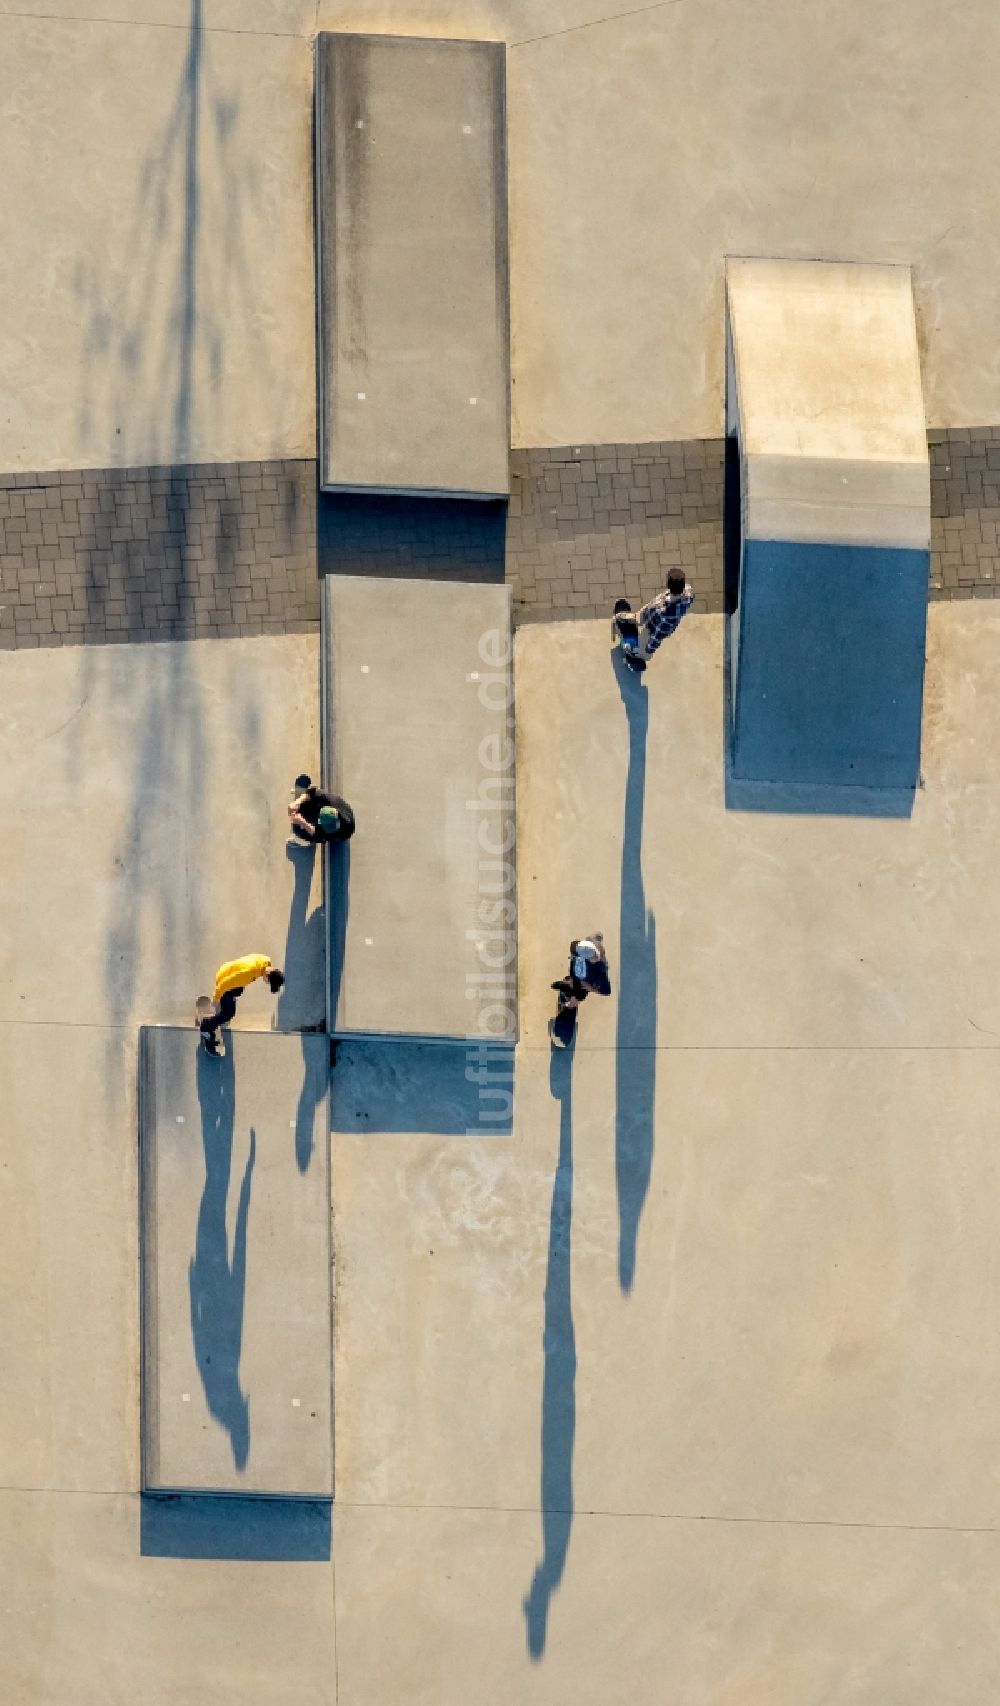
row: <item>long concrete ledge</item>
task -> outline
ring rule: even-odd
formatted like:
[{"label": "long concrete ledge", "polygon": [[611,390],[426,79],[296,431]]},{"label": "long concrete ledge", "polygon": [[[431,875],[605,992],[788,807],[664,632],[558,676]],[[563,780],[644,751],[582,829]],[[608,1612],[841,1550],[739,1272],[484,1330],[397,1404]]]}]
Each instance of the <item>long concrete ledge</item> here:
[{"label": "long concrete ledge", "polygon": [[323,585],[324,759],[327,778],[355,807],[358,832],[345,849],[332,849],[328,888],[331,982],[330,1025],[336,1035],[485,1039],[511,1043],[516,1037],[516,955],[513,721],[510,594],[507,586],[330,576]]},{"label": "long concrete ledge", "polygon": [[332,1368],[330,1198],[327,1109],[328,1045],[325,1035],[232,1032],[225,1059],[208,1058],[195,1031],[155,1027],[140,1032],[140,1118],[142,1296],[142,1449],[144,1490],[328,1498],[332,1496]]},{"label": "long concrete ledge", "polygon": [[500,43],[321,32],[316,53],[316,151],[321,486],[331,490],[498,497],[509,492],[509,360],[505,144],[504,47]]}]

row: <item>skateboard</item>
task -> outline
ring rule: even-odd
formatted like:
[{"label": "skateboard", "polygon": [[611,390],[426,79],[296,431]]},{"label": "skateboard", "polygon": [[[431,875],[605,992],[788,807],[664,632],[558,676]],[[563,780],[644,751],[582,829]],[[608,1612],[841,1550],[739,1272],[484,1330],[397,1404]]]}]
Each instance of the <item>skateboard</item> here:
[{"label": "skateboard", "polygon": [[575,1039],[578,1006],[564,1006],[564,998],[560,995],[559,1006],[556,1014],[549,1022],[549,1034],[553,1046],[561,1048],[571,1047]]},{"label": "skateboard", "polygon": [[644,672],[647,663],[639,656],[640,639],[639,624],[629,601],[620,597],[615,603],[612,624],[613,641],[620,651],[625,663],[637,673]]},{"label": "skateboard", "polygon": [[[297,800],[311,785],[313,779],[306,773],[301,773],[296,778],[290,793],[290,802]],[[316,844],[315,840],[298,837],[291,828],[285,845],[289,850],[296,851],[304,849],[314,848]]]},{"label": "skateboard", "polygon": [[[200,1031],[201,1021],[212,1015],[216,1010],[216,1002],[205,994],[197,998],[195,1006],[195,1023]],[[208,1049],[207,1033],[201,1032],[201,1040],[209,1053],[219,1055],[225,1052],[222,1042],[221,1032],[217,1031],[215,1035],[215,1049]]]},{"label": "skateboard", "polygon": [[557,1010],[555,1016],[549,1022],[549,1034],[554,1046],[569,1047],[574,1040],[578,1013],[580,1003],[561,990],[557,994]]}]

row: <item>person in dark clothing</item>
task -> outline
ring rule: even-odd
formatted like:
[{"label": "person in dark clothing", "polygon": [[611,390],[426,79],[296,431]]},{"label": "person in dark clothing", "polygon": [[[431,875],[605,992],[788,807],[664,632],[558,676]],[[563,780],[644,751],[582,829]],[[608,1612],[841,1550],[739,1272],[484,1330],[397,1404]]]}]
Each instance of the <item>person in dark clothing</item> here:
[{"label": "person in dark clothing", "polygon": [[609,996],[611,990],[607,959],[602,934],[596,933],[590,938],[574,940],[570,945],[568,975],[553,982],[550,987],[559,993],[558,1008],[560,1013],[578,1007],[591,992]]},{"label": "person in dark clothing", "polygon": [[625,662],[633,670],[640,673],[665,639],[673,634],[694,601],[694,593],[687,583],[685,573],[680,569],[669,571],[666,589],[634,614],[629,599],[619,598],[614,605],[613,631]]},{"label": "person in dark clothing", "polygon": [[292,835],[298,843],[317,845],[347,841],[355,833],[355,817],[352,809],[343,798],[313,784],[308,776],[300,776],[296,781],[296,792],[288,807]]}]

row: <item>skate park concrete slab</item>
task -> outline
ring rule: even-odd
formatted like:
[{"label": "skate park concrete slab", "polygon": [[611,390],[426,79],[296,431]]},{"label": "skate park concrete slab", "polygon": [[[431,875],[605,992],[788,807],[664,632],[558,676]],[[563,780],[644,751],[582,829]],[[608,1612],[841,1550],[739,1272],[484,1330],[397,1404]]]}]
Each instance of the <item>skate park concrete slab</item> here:
[{"label": "skate park concrete slab", "polygon": [[[1000,419],[1000,365],[991,357],[998,185],[990,168],[994,95],[989,54],[990,0],[965,6],[956,29],[945,11],[925,7],[914,29],[912,0],[891,0],[877,11],[851,0],[823,30],[796,0],[771,0],[736,18],[726,0],[609,11],[595,0],[537,2],[388,0],[260,0],[47,0],[30,8],[10,0],[0,5],[3,62],[20,97],[2,140],[2,168],[14,240],[0,265],[0,310],[7,333],[1,379],[11,405],[0,427],[2,469],[127,465],[170,460],[312,455],[316,440],[312,143],[313,29],[507,38],[510,179],[513,442],[521,447],[710,437],[722,431],[724,370],[721,342],[725,254],[778,254],[913,265],[918,311],[927,330],[925,381],[929,421],[939,427]],[[918,107],[933,119],[915,148],[912,113]],[[843,172],[826,171],[831,135],[842,150]],[[884,66],[904,72],[886,99]]]},{"label": "skate park concrete slab", "polygon": [[327,779],[355,808],[358,830],[346,849],[331,849],[330,892],[332,1027],[338,1034],[416,1036],[455,1039],[472,1035],[510,1042],[516,1034],[514,849],[509,588],[497,585],[395,579],[377,588],[365,577],[328,576],[323,583],[324,659],[324,761]]},{"label": "skate park concrete slab", "polygon": [[[199,19],[202,31],[217,31],[299,35],[308,34],[315,20],[314,0],[123,0],[102,0],[100,19],[96,18],[92,0],[41,0],[31,13],[34,17],[68,21],[112,23],[191,29],[193,19]],[[24,9],[19,0],[0,0],[0,17],[24,15]]]},{"label": "skate park concrete slab", "polygon": [[[0,1519],[0,1694],[14,1706],[195,1698],[207,1687],[223,1701],[332,1700],[332,1598],[328,1563],[303,1566],[279,1511],[251,1548],[241,1500],[231,1500],[232,1522],[201,1533],[199,1553],[181,1529],[157,1533],[160,1555],[147,1557],[140,1510],[139,1309],[136,1053],[138,1021],[172,1013],[189,1027],[192,998],[248,925],[273,928],[277,953],[290,963],[289,1013],[322,1018],[324,991],[320,871],[286,859],[284,810],[290,779],[302,768],[318,770],[318,642],[295,638],[6,653],[0,658],[0,863],[5,901],[0,1067],[6,1112],[0,1139],[0,1300],[6,1329],[0,1385],[0,1448],[6,1488]],[[270,1027],[276,1006],[269,996],[250,1005],[242,1023]],[[266,1038],[294,1050],[303,1069],[301,1039]],[[184,1512],[164,1500],[164,1521]]]},{"label": "skate park concrete slab", "polygon": [[[251,778],[262,813],[275,794],[265,775],[298,770],[301,656],[274,639],[266,671],[236,641],[190,649],[166,679],[143,647],[145,672],[92,676],[87,704],[62,655],[0,658],[6,714],[0,847],[19,953],[7,970],[8,1001],[24,987],[37,1005],[0,1031],[10,1116],[0,1140],[0,1195],[10,1227],[0,1277],[9,1344],[0,1449],[20,1490],[0,1495],[0,1675],[13,1706],[122,1706],[136,1698],[335,1702],[502,1700],[662,1700],[665,1687],[713,1703],[776,1697],[821,1706],[833,1692],[857,1706],[975,1706],[995,1693],[996,1505],[990,1420],[997,1369],[992,1222],[998,1019],[992,977],[1000,703],[995,613],[974,604],[930,609],[923,788],[908,821],[731,812],[724,802],[722,624],[692,614],[647,670],[648,719],[629,717],[609,661],[606,623],[565,623],[517,636],[522,1010],[513,1130],[478,1119],[478,1049],[463,1100],[432,1072],[433,1045],[342,1042],[333,1079],[335,1243],[338,1288],[336,1588],[329,1563],[180,1553],[146,1542],[139,1497],[135,1106],[128,1070],[138,1021],[204,960],[196,950],[162,983],[162,933],[146,925],[135,935],[132,993],[102,973],[105,912],[122,879],[114,860],[145,721],[173,703],[181,744],[146,747],[145,815],[171,811],[179,864],[214,843],[183,782],[197,704],[213,805],[234,774]],[[549,986],[580,923],[606,930],[614,993],[583,1007],[575,1053],[549,1060]],[[289,911],[290,863],[240,815],[242,827],[203,875],[211,903],[238,922],[240,889]],[[39,772],[57,791],[78,771],[76,882],[48,847],[43,890],[29,803]],[[184,878],[154,839],[133,910],[188,905]],[[572,669],[588,679],[583,709],[551,690]],[[252,746],[253,706],[267,707],[262,748]]]},{"label": "skate park concrete slab", "polygon": [[[959,426],[997,420],[1000,373],[990,329],[990,285],[997,254],[985,264],[977,232],[997,229],[997,185],[987,167],[992,121],[992,81],[983,45],[994,29],[990,0],[963,9],[959,30],[941,9],[892,0],[875,17],[863,0],[852,0],[822,21],[795,0],[770,0],[735,10],[728,0],[612,7],[580,0],[540,6],[525,0],[499,22],[507,37],[514,446],[608,444],[718,436],[723,429],[725,256],[729,255],[890,262],[914,267],[918,313],[926,330],[925,390],[929,422]],[[389,8],[356,0],[322,0],[326,27],[381,27],[373,19]],[[976,158],[978,137],[983,152],[969,172],[955,167],[955,156]],[[917,107],[934,117],[928,132],[913,122]],[[413,18],[441,10],[428,4],[407,9]],[[830,145],[837,149],[838,171],[827,170]],[[900,74],[888,89],[885,66]]]},{"label": "skate park concrete slab", "polygon": [[[765,1701],[814,1706],[833,1698],[850,1706],[873,1706],[884,1700],[966,1706],[991,1692],[996,1671],[992,1611],[1000,1563],[995,1533],[936,1534],[703,1521],[582,1512],[575,1517],[572,1556],[554,1590],[546,1628],[541,1621],[542,1591],[531,1599],[530,1630],[542,1647],[534,1665],[526,1653],[523,1602],[531,1593],[540,1540],[537,1516],[527,1512],[351,1509],[338,1518],[338,1666],[342,1699],[372,1701],[404,1698],[415,1706],[457,1706],[471,1698],[502,1702],[536,1698],[551,1706],[601,1706],[611,1698],[658,1706],[667,1697],[707,1706]],[[398,1640],[379,1640],[379,1611],[391,1603]]]},{"label": "skate park concrete slab", "polygon": [[914,1527],[994,1528],[1000,1519],[988,1402],[1000,1352],[979,1326],[1000,1308],[991,1252],[1000,1168],[993,1133],[1000,1067],[996,1049],[655,1049],[639,1045],[620,1052],[581,1046],[574,1056],[519,1049],[512,1137],[371,1131],[338,1137],[335,1155],[338,1260],[347,1276],[338,1310],[338,1498],[369,1506],[529,1509],[539,1502],[539,1435],[547,1499],[570,1508],[697,1518]]},{"label": "skate park concrete slab", "polygon": [[[924,703],[922,776],[909,820],[725,810],[722,625],[693,613],[659,652],[641,681],[620,683],[609,660],[608,630],[603,622],[531,625],[516,634],[519,870],[532,873],[519,892],[521,1035],[532,1045],[546,1042],[550,980],[564,969],[567,942],[583,928],[605,931],[613,981],[628,979],[623,1043],[631,1031],[670,1046],[992,1046],[1000,1035],[1000,1008],[990,955],[981,948],[1000,930],[1000,895],[992,878],[995,799],[989,738],[998,699],[990,661],[1000,640],[1000,620],[992,605],[930,605]],[[614,1045],[616,1001],[590,1001],[582,1017],[576,1049]],[[579,724],[569,706],[552,704],[551,682],[571,667],[585,670],[591,713]],[[577,795],[584,773],[601,804],[600,813],[581,815]],[[550,753],[562,755],[553,774]]]},{"label": "skate park concrete slab", "polygon": [[[926,329],[925,388],[930,423],[957,427],[1000,419],[1000,365],[992,355],[998,188],[992,160],[991,0],[974,0],[958,17],[925,6],[914,28],[912,0],[890,0],[877,11],[850,0],[823,29],[797,0],[770,0],[736,17],[727,1],[625,9],[613,15],[596,0],[570,0],[462,1],[321,0],[318,10],[297,0],[47,0],[33,7],[3,0],[0,51],[20,99],[0,142],[12,237],[0,266],[0,313],[7,331],[0,381],[10,405],[0,426],[0,468],[97,467],[179,460],[312,455],[316,446],[314,224],[312,184],[313,29],[507,38],[514,444],[523,447],[714,437],[722,430],[725,254],[873,260],[913,266],[918,312]],[[844,170],[827,171],[830,137],[836,137]],[[914,110],[930,116],[914,146]],[[902,72],[887,97],[884,66]]]},{"label": "skate park concrete slab", "polygon": [[[291,1029],[323,1023],[325,1009],[322,874],[314,855],[287,852],[287,804],[293,779],[303,770],[319,773],[319,647],[313,635],[79,648],[5,654],[0,662],[0,869],[11,901],[0,943],[0,1019],[80,1023],[192,1022],[195,996],[210,991],[216,966],[242,953],[262,951],[286,969],[288,986],[277,1003],[263,984],[251,986],[239,1004],[238,1026]],[[41,781],[45,811],[61,824],[57,858],[45,856],[42,886],[37,796]]]},{"label": "skate park concrete slab", "polygon": [[97,1491],[0,1492],[0,1626],[4,1632],[0,1672],[8,1706],[125,1706],[136,1699],[178,1706],[207,1699],[229,1706],[336,1706],[336,1668],[330,1564],[290,1560],[278,1563],[145,1557],[140,1550],[140,1499]]},{"label": "skate park concrete slab", "polygon": [[146,1028],[140,1036],[141,1243],[143,1266],[143,1486],[148,1491],[192,1491],[320,1498],[332,1493],[330,1199],[326,1115],[327,1038],[323,1035],[269,1036],[230,1033],[222,1058],[209,1058],[193,1029]]},{"label": "skate park concrete slab", "polygon": [[4,1123],[0,1146],[0,1201],[4,1230],[0,1245],[0,1306],[4,1322],[4,1353],[0,1363],[0,1457],[5,1487],[125,1491],[138,1485],[138,1296],[137,1289],[138,1233],[133,1112],[135,1104],[135,1039],[119,1028],[4,1022],[0,1024],[0,1078],[4,1086]]},{"label": "skate park concrete slab", "polygon": [[18,101],[0,140],[0,163],[11,230],[18,233],[0,266],[0,310],[6,328],[1,385],[8,402],[0,422],[0,471],[91,468],[308,456],[315,453],[315,318],[311,144],[312,48],[307,35],[288,34],[304,10],[297,0],[119,0],[110,8],[58,3],[4,8],[0,21],[0,57]]},{"label": "skate park concrete slab", "polygon": [[[338,1272],[338,1633],[341,1686],[364,1700],[405,1692],[415,1700],[507,1699],[538,1685],[547,1700],[660,1699],[668,1676],[693,1699],[782,1698],[818,1705],[831,1691],[870,1706],[893,1694],[920,1704],[989,1694],[998,1659],[989,1610],[1000,1578],[990,1399],[998,1359],[992,1209],[998,1186],[993,1127],[1000,1069],[988,996],[992,961],[987,848],[1000,803],[992,655],[1000,633],[989,610],[934,607],[929,631],[927,780],[910,821],[727,814],[722,783],[720,625],[692,616],[645,675],[651,723],[642,790],[603,624],[562,624],[517,635],[523,1033],[517,1052],[514,1132],[500,1138],[419,1128],[391,1111],[338,1133],[333,1162]],[[582,1009],[575,1051],[549,1053],[550,962],[584,920],[607,931],[614,995]],[[586,719],[549,689],[571,658],[593,689]],[[967,859],[979,879],[960,917],[939,909]],[[421,1637],[396,1649],[376,1642],[376,1609]],[[762,954],[778,960],[766,973],[741,953],[729,905]],[[830,894],[808,911],[798,889],[807,865]],[[847,903],[872,874],[884,873],[876,905]],[[935,969],[919,959],[916,918],[937,941]],[[748,1013],[759,1003],[768,1030],[750,1034]],[[562,755],[555,784],[541,752]]]},{"label": "skate park concrete slab", "polygon": [[509,389],[504,71],[504,49],[498,43],[323,32],[316,41],[316,105],[321,485],[334,490],[501,496],[508,492]]}]

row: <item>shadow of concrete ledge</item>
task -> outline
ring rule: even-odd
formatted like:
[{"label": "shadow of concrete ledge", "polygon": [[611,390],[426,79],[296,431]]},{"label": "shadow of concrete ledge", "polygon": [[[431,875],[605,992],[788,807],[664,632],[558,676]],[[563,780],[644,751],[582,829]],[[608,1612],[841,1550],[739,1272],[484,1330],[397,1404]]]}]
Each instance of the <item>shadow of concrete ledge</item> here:
[{"label": "shadow of concrete ledge", "polygon": [[188,1495],[143,1495],[140,1500],[140,1554],[145,1557],[255,1561],[328,1561],[331,1555],[333,1513],[329,1501]]},{"label": "shadow of concrete ledge", "polygon": [[376,1040],[345,1040],[333,1042],[335,1058],[330,1080],[330,1122],[333,1133],[401,1132],[478,1137],[508,1137],[513,1129],[514,1055],[511,1046],[484,1042],[427,1043],[389,1037]]},{"label": "shadow of concrete ledge", "polygon": [[911,788],[891,789],[875,789],[845,785],[800,784],[747,780],[734,777],[727,764],[725,780],[725,802],[726,810],[795,815],[818,815],[897,819],[909,819],[912,815],[915,790]]}]

